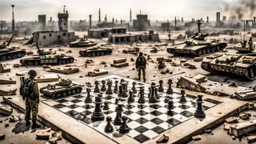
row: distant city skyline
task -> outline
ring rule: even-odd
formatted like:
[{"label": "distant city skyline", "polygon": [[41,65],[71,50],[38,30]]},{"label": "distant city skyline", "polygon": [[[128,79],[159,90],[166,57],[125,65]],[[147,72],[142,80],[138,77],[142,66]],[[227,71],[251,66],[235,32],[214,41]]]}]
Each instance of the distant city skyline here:
[{"label": "distant city skyline", "polygon": [[232,3],[237,0],[157,0],[107,0],[68,0],[0,0],[0,19],[4,20],[11,21],[11,4],[15,4],[15,21],[38,21],[38,14],[46,14],[47,20],[51,17],[55,20],[57,20],[57,13],[62,12],[63,8],[63,5],[66,5],[66,9],[69,13],[69,20],[89,20],[89,14],[92,14],[92,20],[97,22],[98,18],[98,13],[99,7],[101,10],[101,20],[104,20],[105,15],[107,15],[109,21],[111,21],[113,17],[119,21],[122,19],[128,21],[130,17],[130,9],[132,9],[132,16],[134,20],[137,14],[139,14],[141,9],[142,14],[148,14],[148,18],[151,20],[168,21],[174,20],[175,15],[180,18],[182,17],[186,20],[191,20],[192,17],[197,19],[201,18],[206,19],[207,16],[209,16],[211,22],[216,19],[216,12],[220,11],[220,7],[227,3]]}]

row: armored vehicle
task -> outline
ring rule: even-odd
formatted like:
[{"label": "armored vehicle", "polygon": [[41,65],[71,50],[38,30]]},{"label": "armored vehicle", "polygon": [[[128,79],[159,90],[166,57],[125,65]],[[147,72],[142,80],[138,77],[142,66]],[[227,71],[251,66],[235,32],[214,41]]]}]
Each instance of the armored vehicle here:
[{"label": "armored vehicle", "polygon": [[38,55],[52,55],[56,54],[56,51],[48,50],[50,51],[45,51],[40,49],[38,45],[39,44],[36,44],[37,50]]},{"label": "armored vehicle", "polygon": [[61,55],[51,55],[39,56],[35,56],[27,58],[21,59],[20,62],[21,64],[29,66],[47,65],[58,65],[72,63],[74,60],[74,58],[70,56],[67,56],[63,54],[59,54]]},{"label": "armored vehicle", "polygon": [[100,47],[101,46],[98,46],[90,48],[84,50],[80,50],[79,53],[81,56],[93,57],[97,56],[110,55],[112,53],[112,49],[108,48]]},{"label": "armored vehicle", "polygon": [[71,80],[67,79],[62,79],[57,83],[52,85],[50,84],[40,89],[40,93],[44,94],[44,95],[54,99],[57,99],[81,93],[82,89],[82,85],[74,83]]},{"label": "armored vehicle", "polygon": [[12,40],[15,34],[14,33],[8,42],[3,42],[2,46],[1,44],[0,47],[0,61],[3,61],[13,59],[20,58],[26,55],[26,51],[24,49],[20,49],[17,47],[8,47]]},{"label": "armored vehicle", "polygon": [[208,40],[204,39],[209,35],[206,33],[201,33],[200,29],[200,25],[202,24],[200,20],[198,20],[198,33],[197,33],[192,36],[187,40],[183,43],[178,44],[171,47],[172,48],[167,48],[167,52],[172,54],[175,55],[182,54],[199,56],[205,54],[223,50],[227,45],[227,43],[221,42],[220,42],[217,40]]},{"label": "armored vehicle", "polygon": [[97,45],[97,43],[93,41],[89,41],[88,39],[79,39],[75,41],[70,43],[69,46],[72,47],[89,47]]},{"label": "armored vehicle", "polygon": [[236,50],[240,53],[250,53],[254,51],[255,49],[255,44],[253,44],[252,39],[252,37],[251,37],[248,42],[245,40],[239,44],[241,44],[241,46],[239,47],[235,47]]},{"label": "armored vehicle", "polygon": [[237,75],[241,77],[243,77],[249,80],[255,80],[256,78],[256,56],[255,52],[250,54],[245,55],[241,54],[226,54],[220,55],[220,56],[213,59],[207,59],[203,60],[201,66],[203,69],[212,73],[228,73]]}]

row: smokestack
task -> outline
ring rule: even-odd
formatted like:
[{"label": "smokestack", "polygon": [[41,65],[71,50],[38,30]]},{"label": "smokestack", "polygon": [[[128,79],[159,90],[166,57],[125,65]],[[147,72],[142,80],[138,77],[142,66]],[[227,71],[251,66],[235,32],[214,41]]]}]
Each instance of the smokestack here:
[{"label": "smokestack", "polygon": [[217,12],[216,15],[216,27],[219,27],[220,25],[220,16],[221,18],[220,12]]},{"label": "smokestack", "polygon": [[209,17],[207,15],[207,23],[209,23]]},{"label": "smokestack", "polygon": [[175,18],[174,25],[176,31],[177,27],[177,20],[175,16]]},{"label": "smokestack", "polygon": [[104,21],[107,22],[107,15],[105,15],[105,17]]},{"label": "smokestack", "polygon": [[202,23],[201,24],[201,20],[197,20],[198,29],[198,33],[201,33],[201,31],[200,27]]},{"label": "smokestack", "polygon": [[91,30],[92,24],[92,15],[89,15],[89,27]]},{"label": "smokestack", "polygon": [[65,10],[65,6],[64,4],[63,13],[67,12]]},{"label": "smokestack", "polygon": [[11,5],[12,9],[12,32],[16,31],[15,30],[15,26],[14,13],[14,9],[15,5]]},{"label": "smokestack", "polygon": [[112,24],[116,23],[115,22],[114,18],[112,18]]},{"label": "smokestack", "polygon": [[101,21],[101,10],[99,8],[99,18],[98,23],[102,22]]},{"label": "smokestack", "polygon": [[132,9],[130,9],[130,22],[132,22]]}]

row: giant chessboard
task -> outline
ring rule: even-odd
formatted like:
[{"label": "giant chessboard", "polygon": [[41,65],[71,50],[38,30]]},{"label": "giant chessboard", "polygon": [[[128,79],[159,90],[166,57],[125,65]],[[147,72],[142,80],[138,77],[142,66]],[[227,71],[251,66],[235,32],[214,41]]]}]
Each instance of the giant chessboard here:
[{"label": "giant chessboard", "polygon": [[[128,104],[127,102],[127,98],[120,98],[120,99],[124,106],[123,109],[122,116],[128,116],[128,125],[130,128],[130,132],[126,134],[129,137],[136,140],[139,143],[143,143],[149,140],[154,138],[159,135],[165,131],[173,128],[185,122],[194,117],[193,115],[196,109],[197,103],[196,104],[197,96],[193,95],[186,94],[186,103],[179,103],[181,96],[180,91],[176,91],[172,94],[166,94],[167,87],[164,87],[164,92],[158,92],[159,98],[159,103],[148,103],[148,95],[149,91],[148,88],[150,85],[145,83],[141,83],[136,81],[136,87],[138,92],[135,95],[135,102]],[[42,101],[46,104],[54,108],[84,124],[97,131],[112,140],[116,133],[120,133],[118,132],[119,126],[114,125],[115,129],[114,133],[105,133],[104,129],[107,123],[106,120],[93,122],[91,120],[91,116],[93,112],[95,107],[95,103],[84,103],[87,94],[84,92],[79,95],[70,96],[62,99],[54,100],[48,100]],[[116,108],[115,100],[119,96],[115,93],[111,95],[107,95],[105,91],[101,91],[102,95],[103,105],[104,101],[108,101],[110,109],[108,110],[104,110],[102,109],[105,117],[110,116],[114,121],[116,114],[115,110]],[[120,82],[123,78],[128,84],[128,91],[132,88],[132,84],[133,80],[113,75],[97,79],[100,83],[100,89],[102,80],[108,81],[109,80],[113,81],[118,81]],[[214,107],[222,103],[223,102],[207,97],[202,99],[204,100],[203,107],[205,111]],[[146,102],[143,105],[137,102],[139,97],[138,94],[140,87],[144,87],[145,91],[144,95],[145,95]],[[167,114],[168,108],[168,104],[165,100],[167,96],[172,100],[174,104],[173,112],[172,116]],[[98,94],[93,93],[94,85],[93,83],[91,87],[91,95],[93,100]],[[114,90],[114,83],[112,88]]]}]

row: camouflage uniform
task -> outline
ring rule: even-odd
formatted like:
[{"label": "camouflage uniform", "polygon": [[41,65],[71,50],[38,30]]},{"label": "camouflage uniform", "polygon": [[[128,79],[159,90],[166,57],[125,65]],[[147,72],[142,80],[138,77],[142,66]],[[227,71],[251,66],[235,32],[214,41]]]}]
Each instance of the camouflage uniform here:
[{"label": "camouflage uniform", "polygon": [[[138,71],[138,77],[140,81],[141,77],[141,71],[142,71],[144,82],[146,79],[145,78],[145,74],[146,64],[147,62],[144,56],[139,56],[136,61],[136,68]],[[140,63],[140,60],[144,60],[145,63]]]},{"label": "camouflage uniform", "polygon": [[32,87],[34,97],[36,98],[34,99],[33,100],[30,96],[26,96],[25,102],[26,108],[25,116],[25,120],[28,121],[30,120],[31,113],[29,112],[32,112],[32,121],[36,121],[37,119],[38,110],[39,96],[38,84],[37,84],[36,80],[30,78],[27,80],[31,80],[29,84],[30,87]]}]

